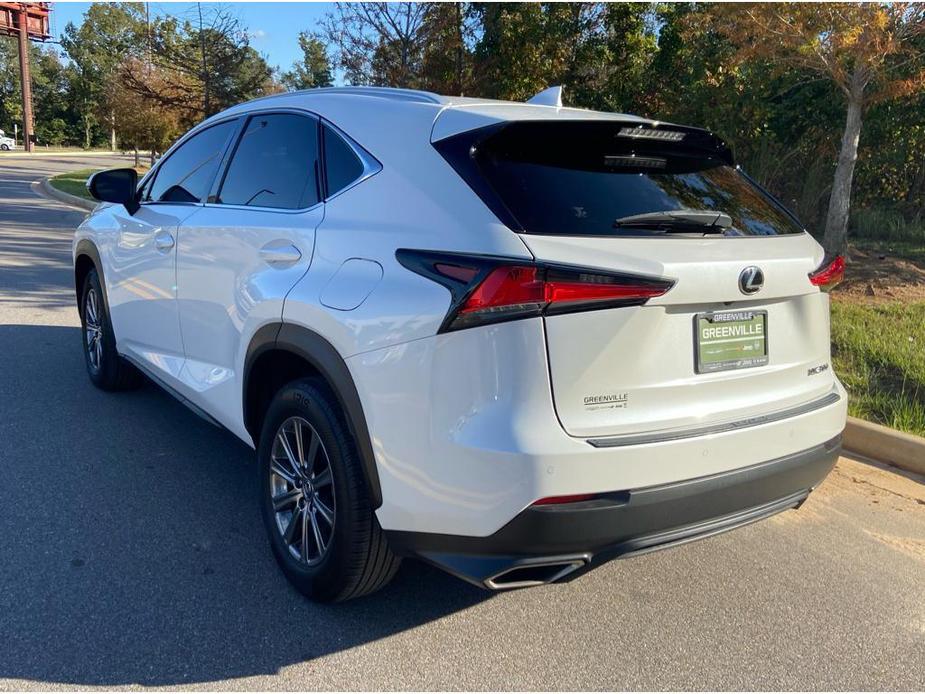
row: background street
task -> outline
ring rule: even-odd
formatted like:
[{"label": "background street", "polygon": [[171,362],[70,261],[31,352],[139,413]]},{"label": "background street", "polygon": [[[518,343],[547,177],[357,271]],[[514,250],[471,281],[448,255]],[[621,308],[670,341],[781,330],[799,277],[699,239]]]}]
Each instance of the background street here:
[{"label": "background street", "polygon": [[716,538],[602,567],[571,583],[498,594],[484,592],[423,565],[407,561],[391,585],[373,596],[339,606],[315,606],[291,589],[273,562],[258,512],[252,451],[229,434],[210,426],[152,385],[131,393],[109,394],[93,389],[85,373],[72,282],[70,240],[84,213],[40,196],[31,184],[54,172],[119,163],[115,158],[0,156],[0,689],[161,686],[242,689],[922,689],[925,681],[925,485],[910,476],[845,459],[803,508]]}]

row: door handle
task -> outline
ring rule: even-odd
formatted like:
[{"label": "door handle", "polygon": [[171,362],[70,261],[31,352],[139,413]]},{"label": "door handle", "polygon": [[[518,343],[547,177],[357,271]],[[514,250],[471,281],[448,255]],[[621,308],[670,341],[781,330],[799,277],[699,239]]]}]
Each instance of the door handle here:
[{"label": "door handle", "polygon": [[284,242],[271,242],[260,249],[260,256],[264,261],[272,266],[277,265],[290,265],[299,261],[302,256],[300,250],[290,243]]},{"label": "door handle", "polygon": [[159,251],[166,253],[172,249],[175,243],[173,236],[168,232],[161,230],[155,235],[154,240],[155,248]]}]

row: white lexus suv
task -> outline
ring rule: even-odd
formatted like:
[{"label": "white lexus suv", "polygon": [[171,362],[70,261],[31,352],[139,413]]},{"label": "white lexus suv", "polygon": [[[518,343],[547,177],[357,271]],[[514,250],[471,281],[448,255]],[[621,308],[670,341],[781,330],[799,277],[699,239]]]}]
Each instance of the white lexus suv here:
[{"label": "white lexus suv", "polygon": [[623,115],[562,108],[554,88],[523,104],[392,89],[334,88],[276,95],[239,105],[210,118],[181,138],[139,183],[132,168],[96,173],[87,186],[102,203],[78,228],[72,250],[88,377],[105,391],[132,387],[144,374],[211,422],[227,429],[258,451],[262,515],[275,557],[294,586],[317,601],[341,600],[369,593],[389,581],[402,557],[419,557],[475,584],[498,590],[572,578],[604,561],[716,534],[800,505],[834,466],[846,417],[846,395],[830,367],[828,295],[844,271],[842,258],[830,258],[789,212],[738,168],[727,145],[708,131]]}]

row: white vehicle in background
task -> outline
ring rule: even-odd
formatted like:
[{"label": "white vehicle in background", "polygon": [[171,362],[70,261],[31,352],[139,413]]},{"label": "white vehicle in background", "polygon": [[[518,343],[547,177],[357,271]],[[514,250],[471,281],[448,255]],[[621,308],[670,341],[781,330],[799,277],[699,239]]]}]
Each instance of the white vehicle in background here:
[{"label": "white vehicle in background", "polygon": [[142,371],[206,419],[231,431],[258,451],[262,511],[274,555],[290,581],[315,600],[341,600],[369,593],[388,581],[403,556],[418,557],[490,590],[569,579],[604,561],[716,534],[802,504],[838,459],[847,397],[830,367],[828,291],[844,272],[842,258],[830,258],[788,211],[741,172],[723,141],[707,131],[624,115],[563,108],[552,90],[524,104],[389,89],[335,88],[276,95],[233,107],[200,124],[173,146],[139,184],[132,168],[98,173],[87,184],[101,205],[79,226],[74,242],[75,277],[88,374],[96,385],[109,391],[136,385]]},{"label": "white vehicle in background", "polygon": [[16,149],[16,144],[14,139],[7,136],[3,130],[0,130],[0,151],[10,151]]}]

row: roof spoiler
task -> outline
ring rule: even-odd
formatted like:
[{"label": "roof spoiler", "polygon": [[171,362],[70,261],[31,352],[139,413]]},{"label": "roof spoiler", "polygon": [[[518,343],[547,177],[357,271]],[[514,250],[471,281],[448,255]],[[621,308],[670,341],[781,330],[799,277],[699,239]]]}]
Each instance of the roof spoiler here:
[{"label": "roof spoiler", "polygon": [[553,106],[557,108],[562,108],[562,93],[563,89],[562,86],[552,86],[536,94],[532,98],[528,99],[526,103],[536,105]]}]

